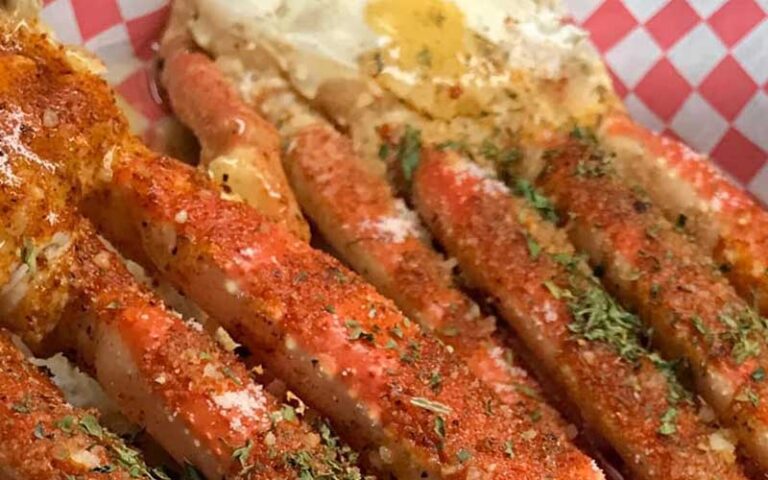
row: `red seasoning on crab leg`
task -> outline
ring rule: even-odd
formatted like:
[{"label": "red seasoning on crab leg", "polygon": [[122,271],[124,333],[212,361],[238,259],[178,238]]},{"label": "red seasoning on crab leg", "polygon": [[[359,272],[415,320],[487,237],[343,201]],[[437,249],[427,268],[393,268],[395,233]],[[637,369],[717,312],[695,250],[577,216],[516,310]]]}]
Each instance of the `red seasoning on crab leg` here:
[{"label": "red seasoning on crab leg", "polygon": [[307,401],[328,416],[355,446],[365,450],[372,465],[403,478],[507,479],[572,478],[603,478],[593,461],[550,432],[544,431],[521,409],[501,403],[497,396],[473,377],[465,366],[443,345],[425,334],[353,273],[242,204],[222,201],[209,183],[172,159],[154,157],[142,147],[121,153],[112,180],[91,199],[92,213],[121,247],[154,266],[251,349],[271,370]]},{"label": "red seasoning on crab leg", "polygon": [[[9,100],[3,104],[0,125],[0,143],[5,146],[12,176],[0,178],[0,195],[2,214],[0,261],[4,275],[0,275],[0,322],[28,340],[37,351],[47,343],[81,357],[83,366],[94,373],[107,392],[132,420],[144,426],[179,462],[190,462],[210,477],[237,476],[247,470],[253,479],[292,476],[307,469],[317,472],[328,472],[327,460],[343,465],[340,459],[328,456],[330,450],[321,445],[319,435],[297,421],[279,421],[281,406],[248,378],[247,371],[202,332],[185,323],[137,284],[118,259],[98,239],[93,229],[70,210],[77,200],[70,185],[59,174],[66,162],[55,164],[50,159],[62,160],[64,154],[55,144],[57,136],[72,138],[67,131],[88,131],[68,122],[100,118],[94,111],[82,116],[72,114],[74,91],[96,91],[80,86],[73,77],[46,75],[43,89],[49,96],[25,103],[27,114]],[[35,74],[39,65],[28,56],[5,57],[15,68],[6,71],[0,94],[7,100],[26,84],[24,74]],[[86,141],[66,150],[84,153],[84,144],[96,148],[98,136],[92,144]],[[44,38],[42,46],[53,48]],[[41,113],[32,108],[43,104]],[[101,131],[112,132],[114,124]],[[52,109],[59,101],[60,111]],[[113,101],[104,102],[114,109]]]},{"label": "red seasoning on crab leg", "polygon": [[544,221],[537,211],[524,205],[524,200],[513,197],[507,188],[476,165],[452,152],[429,151],[424,154],[413,179],[413,196],[419,212],[451,255],[456,257],[463,272],[472,283],[494,299],[502,315],[514,328],[579,410],[586,421],[618,451],[638,479],[674,479],[745,478],[735,463],[733,448],[718,451],[719,443],[727,443],[720,432],[700,420],[692,403],[666,363],[641,345],[639,320],[622,309],[603,291],[582,260],[554,226]]},{"label": "red seasoning on crab leg", "polygon": [[82,206],[126,252],[151,265],[244,342],[272,371],[318,410],[331,417],[342,432],[368,454],[365,460],[401,478],[498,479],[538,480],[546,477],[590,480],[604,478],[591,459],[539,426],[522,410],[502,403],[493,391],[478,381],[447,347],[428,336],[354,274],[244,204],[222,200],[217,189],[205,176],[171,159],[156,157],[127,134],[124,120],[115,109],[112,95],[103,82],[67,63],[62,53],[44,37],[29,46],[23,36],[3,39],[9,43],[5,48],[30,53],[30,76],[39,68],[53,71],[44,81],[21,83],[22,89],[3,94],[7,105],[49,105],[61,124],[55,130],[39,124],[41,115],[27,116],[24,142],[39,155],[49,153],[61,175],[40,175],[72,182],[84,196]]},{"label": "red seasoning on crab leg", "polygon": [[242,102],[239,95],[208,57],[202,54],[181,50],[166,56],[163,77],[174,111],[184,123],[192,129],[202,144],[202,165],[222,187],[227,192],[234,192],[247,203],[258,206],[261,211],[272,220],[285,226],[300,238],[309,240],[309,230],[285,178],[280,159],[280,139],[275,128]]},{"label": "red seasoning on crab leg", "polygon": [[116,400],[128,417],[139,423],[180,462],[189,462],[210,478],[238,478],[269,479],[295,476],[303,468],[295,462],[301,457],[304,466],[318,472],[328,472],[326,461],[337,462],[340,467],[350,468],[338,454],[322,444],[319,436],[293,415],[283,415],[283,406],[250,379],[244,367],[230,354],[224,351],[195,323],[186,323],[177,315],[166,310],[158,300],[138,286],[119,259],[90,232],[74,245],[75,257],[71,271],[78,294],[70,304],[71,318],[60,325],[56,333],[63,344],[74,346],[86,365],[92,365],[97,378],[110,396]]},{"label": "red seasoning on crab leg", "polygon": [[138,478],[161,480],[168,477],[149,470],[143,462],[139,453],[128,447],[117,437],[101,427],[97,418],[92,412],[74,408],[65,402],[61,394],[47,377],[31,364],[13,344],[8,333],[0,329],[0,478],[11,480],[69,480],[77,478],[83,480],[123,480]]},{"label": "red seasoning on crab leg", "polygon": [[428,246],[414,213],[410,212],[401,200],[397,200],[385,179],[374,175],[362,167],[350,141],[328,126],[316,125],[304,129],[293,138],[285,155],[288,177],[302,206],[337,252],[380,291],[393,300],[409,316],[455,349],[476,376],[491,386],[506,403],[524,405],[526,410],[549,428],[563,429],[562,419],[541,398],[539,386],[515,361],[512,352],[503,342],[495,327],[495,319],[483,317],[477,305],[453,285],[450,269],[446,260]]},{"label": "red seasoning on crab leg", "polygon": [[684,359],[693,371],[698,391],[715,409],[723,423],[734,428],[750,454],[764,467],[768,467],[768,381],[764,379],[768,361],[767,323],[732,288],[709,257],[676,230],[648,199],[619,181],[615,173],[612,158],[592,146],[571,143],[546,153],[550,163],[539,183],[560,210],[568,214],[568,232],[576,247],[589,254],[594,265],[598,265],[605,271],[605,284],[622,300],[635,308],[652,329],[654,338],[670,359]]},{"label": "red seasoning on crab leg", "polygon": [[768,314],[768,213],[748,194],[723,176],[706,157],[691,150],[682,143],[651,132],[624,115],[615,115],[606,119],[601,128],[600,139],[603,145],[616,153],[615,163],[621,174],[632,183],[642,187],[670,220],[694,234],[698,243],[714,256],[715,260],[724,267],[726,275],[743,297],[749,301],[754,300],[763,314]]},{"label": "red seasoning on crab leg", "polygon": [[[474,373],[492,387],[504,402],[524,408],[541,428],[558,430],[565,439],[564,426],[557,413],[543,402],[538,385],[520,368],[515,365],[511,350],[505,347],[495,330],[494,321],[482,316],[478,307],[451,284],[450,274],[442,259],[418,237],[415,224],[403,218],[405,207],[397,204],[385,180],[361,168],[350,144],[318,118],[314,125],[292,130],[289,137],[292,146],[286,154],[286,167],[294,188],[305,209],[340,253],[414,319],[452,346]],[[307,108],[296,99],[284,98],[281,102],[264,99],[268,103],[280,103],[280,108],[270,111],[274,116],[311,118]],[[181,74],[179,63],[164,73],[171,97],[178,96],[179,82],[168,80]],[[201,59],[197,75],[220,76],[215,65],[209,61],[207,67],[215,72],[201,73],[205,65]],[[207,105],[209,98],[193,97],[187,100]],[[205,105],[197,105],[195,113],[199,115]],[[440,389],[440,378],[430,379]],[[207,112],[220,106],[209,104]]]}]

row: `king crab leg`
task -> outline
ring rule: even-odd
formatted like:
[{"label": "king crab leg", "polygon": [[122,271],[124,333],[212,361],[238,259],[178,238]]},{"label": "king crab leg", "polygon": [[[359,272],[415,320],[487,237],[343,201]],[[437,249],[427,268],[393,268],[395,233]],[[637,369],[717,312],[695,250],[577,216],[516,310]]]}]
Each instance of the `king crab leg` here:
[{"label": "king crab leg", "polygon": [[642,346],[638,319],[611,300],[564,237],[536,211],[517,198],[498,180],[454,151],[426,151],[414,174],[412,186],[414,203],[438,239],[456,259],[472,283],[494,298],[500,313],[519,333],[556,381],[578,407],[584,419],[620,453],[626,464],[638,478],[706,478],[716,471],[724,478],[745,478],[735,460],[733,449],[721,451],[701,447],[724,434],[702,420],[673,373],[660,357]]},{"label": "king crab leg", "polygon": [[[5,47],[34,53],[32,64],[55,72],[3,95],[7,105],[18,106],[21,98],[31,105],[47,104],[61,120],[57,129],[46,128],[37,114],[24,117],[24,144],[42,158],[54,159],[58,175],[45,177],[72,187],[83,209],[119,248],[172,282],[250,348],[272,371],[318,410],[330,416],[345,435],[368,454],[367,459],[382,470],[408,478],[602,478],[594,463],[571,445],[546,432],[537,431],[534,422],[502,404],[495,394],[480,383],[444,346],[423,333],[353,273],[241,203],[224,200],[209,180],[174,160],[154,155],[127,134],[124,121],[115,109],[112,95],[102,82],[64,61],[60,51],[45,41],[26,46],[22,31]],[[444,379],[440,392],[434,392],[426,378],[434,373]],[[504,448],[509,439],[516,439],[513,455]]]},{"label": "king crab leg", "polygon": [[616,154],[615,162],[624,179],[643,188],[668,218],[693,235],[698,243],[722,265],[726,275],[743,297],[749,301],[753,301],[762,314],[768,314],[768,213],[757,201],[727,178],[704,156],[693,151],[678,141],[650,132],[624,115],[614,115],[607,118],[598,131],[602,145]]},{"label": "king crab leg", "polygon": [[[286,93],[274,91],[260,95],[262,104],[269,112],[271,119],[280,123],[291,148],[283,155],[290,181],[302,205],[323,234],[344,259],[389,297],[408,315],[455,349],[476,375],[490,385],[507,404],[524,404],[526,410],[554,425],[562,422],[557,413],[542,401],[540,388],[516,362],[496,331],[493,319],[483,318],[477,305],[455,288],[440,256],[429,249],[419,236],[417,224],[406,219],[407,207],[398,204],[385,180],[361,167],[360,161],[346,140],[309,111],[298,99]],[[190,77],[191,72],[182,72],[191,64],[180,60],[185,53],[170,53],[163,77],[177,115],[187,124],[200,125],[199,115],[205,118],[222,108],[221,104],[200,96],[190,82],[181,83],[176,77]],[[213,62],[196,53],[194,71],[198,86],[205,83],[201,79],[212,78],[224,84],[223,75]],[[400,230],[381,235],[372,230],[382,219],[390,219]],[[196,132],[203,140],[213,132],[196,128]],[[242,99],[237,109],[248,108]],[[556,428],[564,432],[565,426],[560,423]]]},{"label": "king crab leg", "polygon": [[160,480],[167,477],[147,468],[139,453],[126,446],[119,438],[102,427],[99,423],[97,415],[90,411],[75,408],[65,402],[62,395],[49,379],[30,363],[14,344],[8,332],[0,330],[0,478],[11,480],[68,480],[72,478],[87,480],[103,479],[116,480],[126,480],[130,478],[142,478]]},{"label": "king crab leg", "polygon": [[768,385],[762,381],[762,371],[768,367],[768,346],[765,321],[736,292],[705,253],[681,234],[641,192],[634,191],[620,181],[608,157],[595,150],[592,144],[572,140],[551,150],[549,166],[538,183],[561,211],[568,214],[566,225],[569,236],[577,247],[588,254],[592,263],[604,269],[606,286],[623,301],[634,308],[653,330],[653,338],[670,359],[685,359],[693,373],[698,391],[716,411],[724,424],[734,428],[751,456],[765,468],[768,460],[766,445],[768,405],[765,401]]}]

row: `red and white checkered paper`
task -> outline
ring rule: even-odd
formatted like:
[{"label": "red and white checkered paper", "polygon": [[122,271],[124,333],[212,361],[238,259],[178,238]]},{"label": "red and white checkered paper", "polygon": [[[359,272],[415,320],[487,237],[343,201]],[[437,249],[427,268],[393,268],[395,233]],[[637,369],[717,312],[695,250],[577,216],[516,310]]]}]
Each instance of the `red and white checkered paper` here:
[{"label": "red and white checkered paper", "polygon": [[[716,162],[737,181],[768,204],[768,0],[565,0],[576,22],[590,31],[592,40],[610,68],[617,89],[635,118],[655,130],[680,138],[697,150],[710,153]],[[61,40],[67,43],[82,44],[102,58],[108,68],[107,78],[139,115],[138,128],[146,128],[167,114],[158,101],[152,78],[151,62],[155,46],[168,13],[168,0],[45,0],[43,19],[56,30]]]}]

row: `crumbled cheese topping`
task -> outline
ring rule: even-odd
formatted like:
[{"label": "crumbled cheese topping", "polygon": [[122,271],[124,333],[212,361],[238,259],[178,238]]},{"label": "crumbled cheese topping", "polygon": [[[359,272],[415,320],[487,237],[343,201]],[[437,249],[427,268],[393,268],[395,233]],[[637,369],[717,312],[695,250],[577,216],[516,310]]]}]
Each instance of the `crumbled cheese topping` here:
[{"label": "crumbled cheese topping", "polygon": [[70,457],[73,462],[82,466],[89,470],[92,470],[102,465],[101,459],[91,451],[84,449],[73,452]]},{"label": "crumbled cheese topping", "polygon": [[452,167],[452,171],[456,174],[456,178],[460,181],[471,179],[479,180],[478,187],[482,192],[490,195],[497,194],[509,194],[510,190],[500,181],[496,179],[492,172],[484,168],[478,164],[470,161],[463,161],[455,163]]},{"label": "crumbled cheese topping", "polygon": [[8,152],[12,153],[50,172],[56,171],[56,166],[52,162],[43,159],[25,145],[22,141],[22,130],[25,123],[25,113],[18,109],[14,108],[4,112],[4,119],[7,123],[10,131],[7,131],[0,139],[0,185],[15,187],[19,186],[21,180],[14,173],[8,156]]},{"label": "crumbled cheese topping", "polygon": [[185,224],[189,217],[188,214],[189,213],[185,210],[179,210],[181,211],[177,212],[174,218],[175,222],[179,223],[180,224]]},{"label": "crumbled cheese topping", "polygon": [[365,220],[361,225],[361,229],[365,231],[373,234],[379,239],[393,243],[403,243],[409,238],[415,237],[416,238],[420,237],[421,233],[416,214],[408,208],[402,200],[398,199],[395,204],[396,213],[392,216],[380,217],[373,220],[369,219]]},{"label": "crumbled cheese topping", "polygon": [[246,389],[226,392],[218,395],[214,395],[211,399],[215,405],[233,415],[230,420],[232,428],[238,430],[242,429],[243,419],[262,420],[266,411],[266,398],[260,385],[251,384]]}]

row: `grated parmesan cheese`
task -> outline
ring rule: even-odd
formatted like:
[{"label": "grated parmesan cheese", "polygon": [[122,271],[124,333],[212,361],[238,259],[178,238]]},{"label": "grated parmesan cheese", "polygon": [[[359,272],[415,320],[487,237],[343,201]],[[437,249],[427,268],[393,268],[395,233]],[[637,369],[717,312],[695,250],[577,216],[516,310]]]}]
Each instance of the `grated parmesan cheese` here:
[{"label": "grated parmesan cheese", "polygon": [[420,238],[421,232],[416,214],[409,209],[401,199],[397,199],[395,204],[396,214],[392,216],[380,217],[374,220],[368,219],[361,224],[361,229],[372,234],[377,238],[388,242],[397,243],[403,243],[410,237]]},{"label": "grated parmesan cheese", "polygon": [[237,430],[241,430],[243,425],[243,419],[263,419],[266,408],[266,400],[261,386],[250,384],[247,389],[227,392],[218,395],[214,395],[211,399],[215,405],[231,414],[230,424],[233,429]]}]

